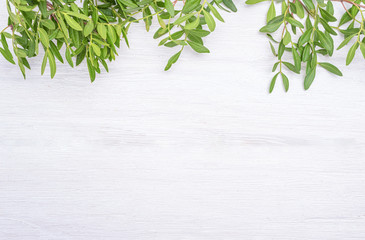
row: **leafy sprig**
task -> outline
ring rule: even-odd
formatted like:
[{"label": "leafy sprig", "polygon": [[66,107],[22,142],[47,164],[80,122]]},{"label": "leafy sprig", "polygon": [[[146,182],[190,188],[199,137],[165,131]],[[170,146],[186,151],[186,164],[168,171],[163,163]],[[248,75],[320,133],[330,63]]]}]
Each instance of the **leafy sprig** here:
[{"label": "leafy sprig", "polygon": [[[274,65],[272,71],[276,72],[271,82],[269,90],[272,93],[278,77],[281,76],[285,90],[288,91],[289,87],[289,82],[287,77],[284,72],[289,71],[300,74],[304,67],[304,89],[307,90],[312,84],[315,78],[318,66],[338,76],[342,76],[342,72],[337,67],[330,63],[320,61],[327,58],[322,56],[332,57],[335,47],[333,36],[340,34],[344,35],[344,41],[336,48],[338,50],[353,41],[352,45],[347,54],[346,65],[350,64],[354,58],[356,52],[359,47],[365,59],[364,17],[363,13],[365,5],[361,5],[365,0],[359,0],[354,1],[346,0],[333,0],[325,2],[321,0],[314,1],[310,0],[285,0],[278,3],[271,0],[267,15],[267,24],[259,30],[267,34],[272,52],[278,60]],[[339,2],[344,9],[344,13],[338,22],[334,14],[334,6],[332,2]],[[260,0],[247,0],[246,4],[255,4],[264,1]],[[280,11],[274,8],[281,3]]]},{"label": "leafy sprig", "polygon": [[[180,50],[169,59],[165,69],[168,70],[178,59],[185,47],[189,46],[195,51],[201,53],[209,53],[208,48],[204,46],[202,38],[210,34],[216,27],[215,19],[224,21],[217,8],[236,11],[236,7],[231,0],[217,1],[208,2],[207,0],[201,3],[200,0],[184,0],[178,9],[175,5],[179,1],[161,0],[85,0],[81,1],[69,0],[5,0],[9,16],[8,21],[8,26],[0,32],[2,45],[0,52],[8,61],[14,64],[18,64],[25,78],[25,68],[31,68],[27,59],[40,55],[40,47],[43,48],[43,60],[41,71],[43,75],[48,65],[52,79],[56,73],[57,61],[62,63],[66,61],[72,67],[79,65],[82,61],[86,61],[91,80],[95,81],[96,73],[101,73],[101,65],[108,71],[108,61],[113,61],[118,54],[117,50],[120,46],[122,39],[129,48],[127,34],[131,24],[143,21],[148,32],[154,19],[158,21],[160,27],[154,35],[155,39],[164,37],[159,44],[171,48],[179,45]],[[8,40],[11,43],[14,55],[10,51]],[[204,24],[208,27],[209,31],[203,29]],[[64,54],[59,53],[62,49]]]},{"label": "leafy sprig", "polygon": [[[100,73],[102,67],[108,72],[108,62],[115,60],[122,41],[129,48],[128,33],[133,23],[144,22],[146,30],[150,31],[153,21],[158,22],[159,27],[153,35],[153,39],[159,39],[159,45],[171,48],[179,48],[167,62],[165,70],[170,69],[177,61],[185,48],[189,47],[199,53],[210,53],[209,49],[204,44],[204,38],[216,29],[216,21],[225,22],[219,11],[236,12],[237,8],[231,0],[82,0],[6,0],[6,5],[9,16],[8,25],[0,32],[1,42],[0,52],[6,60],[13,64],[17,64],[25,78],[25,68],[31,68],[27,59],[43,54],[41,73],[43,74],[48,66],[52,79],[55,75],[58,62],[63,63],[67,62],[70,66],[74,67],[86,61],[91,81],[95,81],[96,73]],[[298,74],[304,71],[304,88],[308,89],[314,81],[318,66],[336,75],[342,76],[341,71],[334,65],[321,59],[333,56],[335,45],[333,36],[340,34],[345,38],[337,48],[338,50],[351,43],[346,60],[348,66],[352,61],[359,48],[365,58],[364,17],[365,0],[333,0],[325,2],[321,0],[247,0],[246,4],[254,4],[262,2],[268,2],[269,6],[266,16],[267,23],[259,31],[267,34],[272,52],[277,59],[273,67],[274,76],[271,81],[269,91],[272,92],[278,78],[281,78],[286,92],[289,88],[288,70]],[[336,2],[345,10],[339,21],[334,15],[334,6],[332,2]]]}]

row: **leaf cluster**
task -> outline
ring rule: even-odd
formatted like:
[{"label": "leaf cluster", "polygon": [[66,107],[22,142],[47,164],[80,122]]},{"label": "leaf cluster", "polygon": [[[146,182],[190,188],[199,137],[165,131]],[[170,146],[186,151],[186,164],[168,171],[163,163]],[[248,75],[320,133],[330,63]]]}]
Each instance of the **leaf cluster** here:
[{"label": "leaf cluster", "polygon": [[[85,0],[81,1],[71,0],[5,0],[8,13],[8,26],[0,32],[2,45],[0,52],[10,63],[18,65],[25,78],[25,69],[31,67],[27,59],[43,54],[43,62],[41,68],[42,75],[49,66],[51,78],[55,77],[57,62],[63,63],[67,62],[72,68],[86,61],[91,81],[95,81],[96,73],[101,73],[101,65],[108,72],[108,62],[115,60],[122,41],[129,47],[127,35],[131,24],[143,21],[148,32],[154,19],[161,26],[154,34],[154,39],[161,38],[159,44],[170,48],[175,47],[180,47],[179,51],[168,60],[165,70],[169,69],[178,59],[183,49],[188,46],[198,53],[209,53],[209,49],[203,44],[203,38],[210,34],[216,28],[216,20],[224,21],[217,8],[227,11],[237,11],[236,7],[231,0],[212,1],[188,0],[184,1],[180,8],[175,7],[177,1],[165,0]],[[202,29],[205,25],[208,30]]]},{"label": "leaf cluster", "polygon": [[[271,50],[273,54],[277,59],[271,71],[276,72],[271,81],[269,91],[272,92],[279,76],[281,77],[285,90],[288,91],[289,87],[289,81],[285,72],[289,71],[299,74],[304,71],[304,90],[309,89],[315,78],[319,66],[335,75],[342,76],[342,73],[335,65],[325,61],[333,56],[335,48],[338,50],[347,45],[351,45],[347,53],[346,65],[349,65],[353,60],[357,50],[359,47],[365,59],[364,17],[363,14],[365,0],[359,0],[353,1],[347,0],[338,0],[343,8],[343,13],[339,20],[335,17],[334,4],[335,0],[324,2],[324,0],[284,0],[279,2],[270,1],[265,1],[269,3],[269,7],[267,13],[267,24],[261,28],[260,31],[267,34]],[[341,34],[344,39],[340,45],[336,48],[334,41],[334,36]],[[261,0],[247,0],[246,4],[253,4],[265,2]]]},{"label": "leaf cluster", "polygon": [[[8,25],[0,33],[1,43],[0,52],[6,60],[13,64],[17,64],[25,78],[25,70],[31,68],[27,59],[43,54],[43,60],[41,68],[42,75],[48,67],[51,77],[55,76],[57,69],[57,64],[67,62],[72,68],[86,61],[91,81],[95,81],[96,73],[101,73],[101,66],[108,72],[108,62],[115,60],[122,41],[129,48],[128,33],[132,24],[143,22],[147,31],[151,29],[153,21],[157,22],[159,26],[152,37],[159,40],[159,45],[178,49],[167,62],[165,70],[170,69],[172,65],[176,63],[184,49],[188,47],[199,53],[210,53],[209,49],[204,44],[203,39],[215,30],[217,21],[225,22],[220,12],[236,12],[237,8],[232,0],[70,0],[6,0],[6,6],[8,13]],[[333,55],[335,47],[333,36],[341,34],[344,39],[337,49],[350,45],[346,60],[347,65],[352,62],[358,49],[365,55],[364,20],[363,12],[365,0],[340,0],[344,9],[343,15],[337,21],[332,1],[316,0],[247,0],[245,4],[254,4],[262,2],[268,2],[269,6],[266,16],[266,24],[259,31],[267,34],[272,52],[277,59],[273,67],[274,76],[271,81],[269,91],[272,92],[278,78],[281,78],[286,92],[289,88],[289,80],[287,76],[287,70],[299,74],[304,71],[304,88],[308,89],[314,81],[318,66],[336,75],[342,76],[341,71],[335,66],[325,60]]]}]

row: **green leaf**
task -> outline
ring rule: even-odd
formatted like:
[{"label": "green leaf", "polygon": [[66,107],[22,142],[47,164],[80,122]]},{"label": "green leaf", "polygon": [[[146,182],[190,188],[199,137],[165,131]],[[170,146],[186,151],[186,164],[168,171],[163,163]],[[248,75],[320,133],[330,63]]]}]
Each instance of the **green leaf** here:
[{"label": "green leaf", "polygon": [[316,71],[316,70],[317,69],[313,68],[307,73],[309,74],[306,74],[304,82],[304,89],[307,90],[308,90],[311,85],[312,84],[315,77]]},{"label": "green leaf", "polygon": [[252,4],[256,4],[262,2],[267,1],[269,0],[248,0],[244,3],[251,5]]},{"label": "green leaf", "polygon": [[85,0],[87,1],[84,1],[83,6],[83,10],[84,14],[88,15],[89,13],[89,1]]},{"label": "green leaf", "polygon": [[173,4],[172,3],[170,0],[164,0],[165,2],[165,7],[168,13],[169,13],[171,17],[174,17],[175,13]]},{"label": "green leaf", "polygon": [[172,65],[172,64],[176,63],[176,62],[180,56],[181,55],[181,51],[179,51],[179,52],[175,54],[169,59],[167,64],[164,70],[166,71],[170,69]]},{"label": "green leaf", "polygon": [[365,58],[365,43],[361,42],[360,47],[360,49],[364,58]]},{"label": "green leaf", "polygon": [[67,47],[66,49],[66,53],[65,54],[66,60],[69,64],[71,67],[75,67],[74,66],[71,55],[70,51]]},{"label": "green leaf", "polygon": [[6,60],[13,64],[16,64],[14,60],[13,61],[13,57],[11,53],[7,51],[3,50],[5,49],[0,48],[0,52],[4,57]]},{"label": "green leaf", "polygon": [[190,38],[188,39],[194,42],[196,42],[202,44],[203,44],[203,42],[202,38],[196,36],[191,34],[187,34],[189,35],[186,37]]},{"label": "green leaf", "polygon": [[267,19],[266,21],[268,22],[273,19],[276,15],[276,12],[274,2],[272,1],[270,5],[269,9],[267,13]]},{"label": "green leaf", "polygon": [[47,18],[49,16],[49,12],[47,10],[47,2],[45,1],[41,1],[38,3],[38,7],[40,11],[43,18]]},{"label": "green leaf", "polygon": [[324,19],[320,18],[320,22],[324,28],[327,32],[333,35],[337,35],[337,34],[333,29]]},{"label": "green leaf", "polygon": [[184,29],[191,30],[189,29],[194,29],[198,27],[200,22],[200,18],[198,16],[194,21],[185,25]]},{"label": "green leaf", "polygon": [[48,56],[50,67],[51,74],[51,78],[55,78],[54,77],[56,73],[56,67],[55,58],[53,54],[50,50],[46,51],[48,52]]},{"label": "green leaf", "polygon": [[209,3],[207,3],[209,8],[213,14],[219,21],[224,22],[224,20],[221,16],[219,12]]},{"label": "green leaf", "polygon": [[278,53],[278,59],[281,59],[283,54],[285,50],[285,45],[284,45],[282,40],[279,44]]},{"label": "green leaf", "polygon": [[351,35],[344,39],[344,40],[339,46],[337,49],[338,50],[342,48],[349,43],[351,39],[357,35],[358,34],[355,34]]},{"label": "green leaf", "polygon": [[97,30],[100,36],[105,40],[107,36],[107,30],[104,24],[98,24],[97,26]]},{"label": "green leaf", "polygon": [[46,65],[47,67],[48,53],[46,52],[43,58],[42,64],[41,67],[41,75],[43,75],[45,71]]},{"label": "green leaf", "polygon": [[156,39],[162,36],[168,32],[168,28],[162,29],[164,28],[159,28],[154,35],[153,38]]},{"label": "green leaf", "polygon": [[112,25],[107,25],[108,32],[107,30],[107,32],[109,37],[113,44],[114,43],[115,43],[117,39],[116,33],[114,27],[110,26]]},{"label": "green leaf", "polygon": [[318,63],[320,66],[332,73],[339,76],[343,76],[342,72],[335,66],[329,63],[323,62]]},{"label": "green leaf", "polygon": [[106,71],[109,72],[109,69],[107,63],[106,64],[105,60],[101,60],[101,62]]},{"label": "green leaf", "polygon": [[309,41],[312,33],[312,29],[310,29],[308,30],[301,35],[298,41],[298,45],[301,46],[302,46]]},{"label": "green leaf", "polygon": [[200,0],[186,0],[184,6],[182,10],[182,13],[186,14],[191,13],[200,6]]},{"label": "green leaf", "polygon": [[152,14],[149,7],[145,8],[143,10],[143,15],[144,19],[143,20],[145,23],[145,27],[147,32],[149,31],[150,27],[152,24],[152,19],[151,14]]},{"label": "green leaf", "polygon": [[340,18],[339,26],[341,26],[346,23],[352,20],[353,20],[354,16],[350,16],[347,12],[342,16],[341,20]]},{"label": "green leaf", "polygon": [[276,62],[273,66],[272,71],[273,72],[276,70],[280,62]]},{"label": "green leaf", "polygon": [[301,1],[295,1],[295,5],[298,17],[302,19],[302,17],[303,19],[305,15],[304,14],[304,9],[301,3],[299,2]]},{"label": "green leaf", "polygon": [[68,29],[65,23],[63,18],[60,13],[57,13],[56,15],[58,19],[59,23],[59,24],[61,27],[62,32],[65,37],[68,38],[69,36]]},{"label": "green leaf", "polygon": [[93,43],[91,43],[91,46],[96,55],[99,56],[101,55],[101,52],[100,47]]},{"label": "green leaf", "polygon": [[271,50],[274,56],[277,56],[275,49],[272,43],[269,41]]},{"label": "green leaf", "polygon": [[50,42],[50,49],[55,57],[62,63],[64,63],[63,59],[56,45],[52,42]]},{"label": "green leaf", "polygon": [[223,4],[232,11],[235,12],[237,12],[237,9],[235,5],[232,0],[223,0]]},{"label": "green leaf", "polygon": [[123,27],[122,29],[122,33],[123,37],[125,40],[126,44],[128,48],[130,47],[129,42],[127,37],[126,32]]},{"label": "green leaf", "polygon": [[292,25],[296,27],[303,28],[304,28],[304,27],[300,21],[299,23],[299,21],[292,18],[291,17],[287,17],[286,20]]},{"label": "green leaf", "polygon": [[26,68],[31,69],[30,65],[29,64],[29,63],[26,58],[21,58],[21,60],[25,67],[28,67]]},{"label": "green leaf", "polygon": [[25,51],[25,50],[18,48],[15,50],[16,55],[21,58],[25,58],[27,55]]},{"label": "green leaf", "polygon": [[331,1],[327,1],[326,10],[329,14],[333,15],[334,14],[334,10],[333,5]]},{"label": "green leaf", "polygon": [[269,93],[272,93],[273,90],[276,82],[277,76],[278,78],[279,73],[278,73],[276,74],[275,74],[271,81],[269,91]]},{"label": "green leaf", "polygon": [[326,5],[324,2],[324,0],[316,0],[319,6],[321,7],[325,7]]},{"label": "green leaf", "polygon": [[67,24],[75,30],[78,31],[82,31],[82,27],[72,18],[66,14],[64,14],[66,22],[67,22]]},{"label": "green leaf", "polygon": [[291,41],[291,36],[289,32],[290,31],[286,31],[285,35],[284,36],[283,41],[284,45],[286,45],[290,43]]},{"label": "green leaf", "polygon": [[309,59],[310,53],[310,46],[308,43],[304,48],[303,52],[302,53],[302,61],[305,62]]},{"label": "green leaf", "polygon": [[46,20],[42,20],[41,22],[43,26],[49,28],[47,29],[53,30],[55,29],[55,25],[53,21],[49,19],[44,19]]},{"label": "green leaf", "polygon": [[79,49],[83,49],[80,51],[81,52],[77,54],[76,59],[76,66],[78,66],[84,59],[86,55],[86,50],[85,46],[83,46]]},{"label": "green leaf", "polygon": [[296,73],[299,73],[296,67],[292,64],[288,62],[282,62],[288,69]]},{"label": "green leaf", "polygon": [[6,38],[5,33],[1,33],[1,41],[4,49],[0,48],[0,51],[4,58],[9,62],[13,64],[16,64],[14,60],[13,59],[12,53],[10,52],[7,42]]},{"label": "green leaf", "polygon": [[40,39],[43,45],[47,48],[49,47],[49,38],[47,33],[44,29],[40,28],[38,30]]},{"label": "green leaf", "polygon": [[25,80],[25,78],[26,78],[24,65],[22,61],[21,62],[21,58],[18,58],[18,65]]},{"label": "green leaf", "polygon": [[209,31],[201,29],[193,29],[195,30],[191,30],[190,29],[189,34],[191,34],[198,37],[204,37],[209,35],[210,33]]},{"label": "green leaf", "polygon": [[287,77],[284,73],[281,73],[281,75],[284,87],[286,92],[288,91],[289,87],[289,81]]},{"label": "green leaf", "polygon": [[161,27],[161,28],[165,29],[166,27],[166,25],[162,18],[161,19],[160,15],[157,15],[157,17],[159,24]]},{"label": "green leaf", "polygon": [[86,37],[91,34],[94,29],[94,25],[92,21],[90,21],[85,25],[84,32],[84,36]]},{"label": "green leaf", "polygon": [[92,65],[91,61],[88,59],[87,60],[87,65],[88,69],[91,82],[94,82],[96,76],[95,69]]},{"label": "green leaf", "polygon": [[199,53],[210,53],[209,49],[204,46],[201,44],[195,42],[189,41],[186,42],[191,46],[191,48],[194,50]]},{"label": "green leaf", "polygon": [[261,28],[260,31],[261,32],[266,32],[270,33],[274,32],[283,24],[284,16],[282,15],[275,17],[267,23],[267,25]]},{"label": "green leaf", "polygon": [[317,37],[318,35],[319,40],[322,44],[325,49],[330,52],[331,50],[332,52],[332,45],[329,39],[324,33],[320,31],[316,31],[317,33]]},{"label": "green leaf", "polygon": [[[2,33],[1,34],[1,42],[4,48],[4,50],[9,51],[8,44],[6,38],[5,32],[4,32]],[[12,36],[9,37],[12,38]]]},{"label": "green leaf", "polygon": [[164,46],[172,48],[173,47],[177,46],[178,44],[174,41],[169,41],[171,42],[166,42],[168,43],[164,44]]},{"label": "green leaf", "polygon": [[192,12],[188,14],[178,18],[178,19],[175,20],[174,25],[178,25],[182,23],[190,18],[195,15],[195,12]]},{"label": "green leaf", "polygon": [[203,11],[204,17],[210,31],[213,32],[216,26],[216,24],[213,18],[210,13],[206,11],[203,8]]},{"label": "green leaf", "polygon": [[324,19],[330,22],[334,22],[338,20],[337,19],[325,10],[321,8],[319,8],[321,14]]},{"label": "green leaf", "polygon": [[296,49],[294,48],[292,48],[292,53],[294,61],[294,64],[297,72],[300,72],[301,68],[301,60],[299,55]]},{"label": "green leaf", "polygon": [[316,9],[315,8],[314,4],[313,4],[312,0],[303,0],[304,5],[305,4],[309,11],[312,10]]},{"label": "green leaf", "polygon": [[[176,40],[182,37],[184,33],[184,31],[182,30],[180,31],[178,31],[172,34],[171,33],[171,38],[174,40]],[[191,32],[190,30],[189,33]],[[169,37],[168,38],[169,40]]]},{"label": "green leaf", "polygon": [[22,6],[20,5],[16,7],[18,8],[18,9],[22,11],[29,12],[27,11],[32,11],[36,6],[37,5],[29,6]]},{"label": "green leaf", "polygon": [[64,10],[63,12],[67,14],[68,15],[74,16],[74,17],[88,21],[92,20],[86,16],[86,15],[71,11]]},{"label": "green leaf", "polygon": [[346,61],[346,65],[349,65],[352,61],[355,55],[357,49],[359,45],[357,41],[350,49],[347,55]]}]

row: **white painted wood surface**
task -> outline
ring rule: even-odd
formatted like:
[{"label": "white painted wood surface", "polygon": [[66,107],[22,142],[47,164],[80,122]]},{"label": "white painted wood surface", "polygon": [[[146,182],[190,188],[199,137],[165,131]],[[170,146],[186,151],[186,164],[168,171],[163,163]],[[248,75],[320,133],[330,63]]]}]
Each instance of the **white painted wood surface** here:
[{"label": "white painted wood surface", "polygon": [[[291,75],[290,92],[285,94],[280,84],[271,96],[267,93],[273,60],[266,39],[258,30],[264,21],[263,11],[267,6],[248,7],[240,5],[238,14],[225,15],[226,25],[219,24],[215,33],[207,38],[206,45],[212,50],[210,55],[199,55],[187,50],[170,72],[163,72],[164,63],[174,51],[156,46],[158,42],[139,25],[134,26],[130,34],[131,49],[122,48],[118,60],[110,65],[110,74],[101,74],[93,85],[89,83],[86,68],[71,69],[59,64],[57,78],[40,77],[41,57],[32,61],[33,71],[28,73],[28,79],[24,81],[16,67],[0,59],[0,240],[109,240],[240,239],[275,239],[280,240],[307,239],[365,239],[365,113],[365,97],[364,62],[360,60],[344,69],[345,52],[336,53],[336,64],[342,68],[345,76],[339,79],[321,70],[310,91],[303,92],[301,77]],[[0,11],[1,24],[6,25],[6,14],[3,6]]]}]

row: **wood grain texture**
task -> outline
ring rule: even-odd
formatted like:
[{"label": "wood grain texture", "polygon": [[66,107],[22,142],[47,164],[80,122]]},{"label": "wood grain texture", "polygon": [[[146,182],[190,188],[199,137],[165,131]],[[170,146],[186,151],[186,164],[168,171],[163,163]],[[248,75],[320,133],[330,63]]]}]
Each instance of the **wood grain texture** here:
[{"label": "wood grain texture", "polygon": [[[130,33],[131,50],[122,47],[118,60],[110,65],[110,74],[100,74],[94,84],[89,83],[86,66],[74,69],[59,64],[55,80],[40,76],[41,57],[31,61],[34,71],[28,73],[28,80],[23,80],[17,68],[0,59],[0,240],[166,240],[275,239],[280,240],[307,239],[365,239],[365,87],[363,62],[360,58],[349,67],[344,69],[345,51],[337,53],[335,63],[343,69],[344,78],[334,77],[321,69],[309,92],[304,92],[301,77],[290,75],[290,92],[285,94],[280,84],[270,96],[267,92],[273,62],[267,40],[257,31],[264,21],[263,11],[267,6],[249,7],[239,3],[239,13],[225,16],[226,25],[218,24],[216,32],[208,38],[206,44],[212,50],[210,55],[199,55],[187,50],[170,72],[163,72],[164,63],[175,51],[158,47],[151,33],[144,33],[143,26],[135,25]],[[6,9],[0,8],[0,24],[6,25]]]}]

